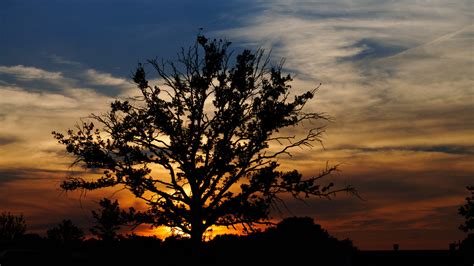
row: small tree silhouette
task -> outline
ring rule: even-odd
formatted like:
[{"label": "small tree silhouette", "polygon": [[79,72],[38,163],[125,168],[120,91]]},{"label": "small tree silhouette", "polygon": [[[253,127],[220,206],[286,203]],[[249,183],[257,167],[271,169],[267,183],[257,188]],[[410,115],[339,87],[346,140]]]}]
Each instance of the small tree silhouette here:
[{"label": "small tree silhouette", "polygon": [[[277,158],[283,155],[289,155],[292,148],[311,145],[315,142],[321,142],[321,136],[324,131],[324,125],[316,126],[300,137],[280,135],[280,130],[297,126],[304,122],[326,121],[326,117],[320,113],[303,111],[304,105],[315,96],[317,88],[299,95],[291,95],[291,76],[282,74],[282,64],[271,67],[269,58],[261,49],[255,52],[244,50],[234,58],[228,50],[230,42],[209,39],[198,35],[196,44],[188,49],[182,49],[177,63],[149,60],[147,65],[153,67],[163,83],[160,87],[151,85],[147,78],[146,65],[139,64],[133,78],[142,95],[134,100],[113,102],[109,113],[102,115],[91,115],[92,119],[101,124],[103,128],[96,128],[94,123],[84,122],[74,130],[67,130],[67,136],[53,131],[56,139],[85,167],[102,169],[103,176],[93,180],[70,176],[60,186],[66,190],[84,189],[89,190],[121,185],[148,204],[148,221],[155,226],[166,226],[180,229],[191,236],[192,241],[199,246],[206,230],[211,226],[233,226],[240,223],[246,230],[251,230],[255,224],[268,224],[270,207],[282,201],[279,195],[288,193],[297,198],[305,198],[311,196],[328,197],[342,191],[354,192],[352,187],[335,188],[333,183],[319,184],[320,180],[336,170],[337,166],[329,166],[313,176],[305,178],[297,171],[279,172]],[[155,170],[159,168],[167,171],[167,175]]]},{"label": "small tree silhouette", "polygon": [[463,216],[465,220],[464,224],[460,225],[459,228],[460,229],[465,232],[469,232],[473,230],[474,230],[474,186],[467,186],[466,188],[471,194],[471,196],[466,198],[467,203],[459,208],[458,210],[459,214]]},{"label": "small tree silhouette", "polygon": [[459,214],[465,218],[465,222],[459,226],[459,229],[469,234],[466,237],[461,243],[459,247],[464,261],[465,265],[471,265],[474,261],[474,186],[466,186],[467,190],[472,194],[466,198],[466,204],[462,206],[458,209]]},{"label": "small tree silhouette", "polygon": [[[113,202],[107,198],[103,198],[99,203],[101,209],[97,212],[93,210],[92,215],[95,220],[95,225],[89,230],[92,234],[105,241],[112,241],[117,239],[119,235],[118,232],[122,226],[129,222],[128,213],[120,209],[118,201],[116,200]],[[133,210],[133,208],[130,209]]]},{"label": "small tree silhouette", "polygon": [[80,228],[73,224],[71,220],[67,219],[65,219],[60,223],[56,226],[48,230],[47,231],[47,235],[48,239],[56,241],[63,243],[71,243],[81,241],[84,239],[84,233]]},{"label": "small tree silhouette", "polygon": [[23,215],[15,216],[8,212],[2,212],[0,215],[0,240],[8,240],[6,241],[17,239],[21,237],[25,233],[26,229],[26,223],[24,218]]}]

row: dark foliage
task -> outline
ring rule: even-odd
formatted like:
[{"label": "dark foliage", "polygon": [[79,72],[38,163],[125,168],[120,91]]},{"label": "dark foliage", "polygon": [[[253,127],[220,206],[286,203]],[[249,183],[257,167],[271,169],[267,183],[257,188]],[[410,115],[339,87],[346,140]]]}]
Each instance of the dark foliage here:
[{"label": "dark foliage", "polygon": [[130,208],[128,212],[121,210],[118,201],[116,200],[113,202],[107,198],[103,198],[99,203],[101,209],[97,211],[93,210],[92,215],[95,221],[95,224],[90,230],[91,233],[96,236],[100,239],[106,241],[110,241],[117,240],[120,236],[118,233],[122,226],[130,224],[131,222],[135,220],[136,213],[134,209]]},{"label": "dark foliage", "polygon": [[[264,265],[279,265],[284,262],[288,265],[297,265],[301,263],[315,265],[350,265],[352,258],[356,251],[356,249],[349,240],[339,240],[333,237],[319,225],[314,223],[313,219],[308,217],[293,217],[285,219],[275,227],[271,227],[262,232],[255,233],[242,237],[227,235],[217,237],[209,244],[218,250],[217,255],[222,260],[227,257],[233,257],[230,265],[243,265],[247,264]],[[233,255],[234,250],[239,250],[239,255]]]},{"label": "dark foliage", "polygon": [[[66,135],[53,132],[55,138],[76,158],[75,163],[88,168],[98,169],[103,175],[95,180],[76,176],[67,178],[60,186],[66,190],[84,189],[91,190],[114,186],[123,186],[148,204],[149,210],[141,215],[142,221],[157,226],[166,226],[179,229],[188,234],[197,242],[201,242],[203,234],[211,225],[226,226],[242,225],[250,231],[255,224],[268,223],[270,207],[281,202],[280,194],[287,193],[301,199],[312,196],[329,197],[341,191],[353,192],[352,187],[335,188],[333,183],[319,184],[320,180],[336,170],[336,166],[329,166],[313,176],[306,178],[296,171],[280,172],[276,160],[280,155],[289,155],[292,148],[311,145],[315,142],[319,142],[324,129],[322,125],[316,126],[302,135],[284,136],[279,133],[282,129],[295,127],[304,122],[323,122],[327,119],[321,114],[302,110],[306,103],[315,96],[316,89],[297,95],[290,86],[291,76],[282,74],[282,64],[272,67],[263,51],[244,50],[234,58],[229,50],[230,43],[222,40],[209,40],[203,36],[198,36],[196,44],[188,49],[182,49],[176,62],[161,62],[151,59],[145,65],[140,64],[132,78],[142,95],[133,100],[112,102],[109,113],[90,117],[97,123],[87,122],[79,125],[76,130],[68,130]],[[163,84],[156,86],[149,81],[147,66],[153,67]],[[157,168],[167,171],[166,175],[156,173]],[[279,149],[270,148],[271,144],[281,145]]]},{"label": "dark foliage", "polygon": [[471,194],[469,197],[466,197],[466,204],[462,206],[458,209],[459,214],[463,216],[465,218],[465,222],[459,227],[462,231],[467,232],[474,230],[474,186],[468,186],[467,189]]},{"label": "dark foliage", "polygon": [[459,247],[459,251],[461,252],[465,265],[473,265],[474,263],[474,233],[470,233],[461,243]]},{"label": "dark foliage", "polygon": [[47,231],[47,235],[48,239],[59,242],[65,244],[73,243],[76,242],[80,241],[84,239],[84,233],[80,228],[73,224],[71,220],[67,219],[65,219],[55,227],[50,229]]},{"label": "dark foliage", "polygon": [[0,215],[0,240],[7,241],[17,239],[21,237],[25,233],[26,229],[26,223],[23,215],[16,216],[8,212],[2,212]]},{"label": "dark foliage", "polygon": [[459,214],[465,218],[465,222],[459,226],[459,229],[467,233],[468,233],[467,237],[462,241],[459,248],[463,255],[464,260],[467,265],[474,265],[474,186],[467,186],[466,189],[472,194],[466,198],[466,204],[462,206],[458,209]]},{"label": "dark foliage", "polygon": [[306,217],[293,217],[284,220],[275,226],[263,231],[241,236],[235,235],[221,235],[208,242],[204,243],[202,251],[198,257],[192,256],[192,243],[189,238],[176,236],[170,237],[163,241],[155,237],[138,236],[133,234],[122,237],[115,241],[106,241],[94,239],[79,241],[77,245],[58,245],[54,242],[41,238],[36,234],[9,242],[5,245],[0,240],[0,262],[1,266],[36,265],[81,265],[111,265],[120,266],[157,264],[169,266],[200,265],[278,265],[367,266],[429,265],[434,266],[451,266],[472,265],[472,253],[467,250],[442,251],[438,250],[424,251],[361,251],[356,249],[349,240],[338,240],[311,219]]}]

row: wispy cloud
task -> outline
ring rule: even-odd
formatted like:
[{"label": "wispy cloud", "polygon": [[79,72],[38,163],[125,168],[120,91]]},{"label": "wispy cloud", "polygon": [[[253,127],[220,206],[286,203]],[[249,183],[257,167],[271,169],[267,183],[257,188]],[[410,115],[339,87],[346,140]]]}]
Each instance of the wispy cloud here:
[{"label": "wispy cloud", "polygon": [[52,109],[72,109],[78,107],[78,103],[77,99],[74,99],[65,95],[57,93],[39,92],[30,92],[18,87],[4,86],[0,86],[0,104],[2,107],[0,110],[7,112],[6,108],[14,106],[16,108],[26,108],[31,109],[37,107],[37,108]]},{"label": "wispy cloud", "polygon": [[17,65],[15,66],[0,66],[0,74],[5,74],[12,75],[16,78],[22,80],[45,80],[50,81],[54,80],[63,79],[63,76],[61,72],[53,72],[30,66]]},{"label": "wispy cloud", "polygon": [[57,64],[62,64],[62,71],[52,71],[32,66],[17,65],[13,66],[0,66],[0,78],[4,78],[3,84],[13,86],[18,86],[25,90],[32,91],[50,92],[63,93],[72,89],[76,89],[93,90],[100,94],[113,95],[117,96],[132,87],[131,83],[124,78],[114,76],[109,73],[99,71],[95,69],[89,68],[85,65],[78,62],[68,60],[57,56],[53,56],[52,61]]},{"label": "wispy cloud", "polygon": [[[287,67],[292,70],[311,78],[324,81],[328,80],[333,81],[345,77],[345,72],[341,70],[340,59],[353,57],[367,52],[375,47],[395,47],[399,50],[409,49],[427,42],[471,24],[472,15],[465,11],[469,6],[469,1],[462,1],[452,6],[442,1],[431,1],[427,3],[408,1],[360,1],[356,2],[338,1],[260,1],[262,12],[241,19],[244,26],[217,33],[258,46],[264,45],[272,48],[275,55],[287,58]],[[374,57],[385,56],[383,54],[374,54]],[[357,73],[357,69],[353,68],[351,72]],[[339,69],[331,69],[337,65]]]},{"label": "wispy cloud", "polygon": [[113,98],[104,93],[104,87],[118,87],[115,92],[120,94],[125,86],[119,87],[123,80],[112,75],[81,66],[74,65],[73,69],[65,67],[63,72],[57,72],[30,66],[17,65],[19,66],[0,66],[0,74],[8,76],[8,80],[0,84],[0,121],[2,125],[0,129],[1,142],[0,157],[0,170],[8,168],[14,165],[18,167],[46,167],[53,168],[66,166],[69,162],[64,153],[52,152],[60,149],[50,134],[52,130],[62,131],[74,126],[75,122],[82,118],[86,119],[91,113],[102,113],[107,107]]},{"label": "wispy cloud", "polygon": [[446,240],[447,235],[437,238],[430,235],[441,230],[448,231],[456,237],[456,207],[463,199],[463,187],[472,181],[474,152],[474,122],[471,117],[474,112],[474,60],[471,47],[474,42],[473,7],[469,1],[446,2],[442,1],[259,1],[260,11],[241,18],[242,26],[216,33],[255,47],[272,48],[273,58],[285,57],[287,70],[296,75],[293,85],[298,90],[309,90],[321,81],[323,84],[315,101],[307,106],[309,110],[326,112],[334,119],[328,126],[324,142],[326,149],[317,148],[295,152],[293,158],[281,160],[283,167],[300,169],[307,176],[316,173],[325,162],[340,163],[341,172],[334,179],[336,184],[348,183],[354,185],[366,201],[339,199],[329,202],[312,202],[309,208],[290,206],[299,213],[308,213],[313,206],[316,218],[320,217],[327,226],[336,232],[379,232],[387,235],[380,243],[365,233],[366,248],[374,247],[385,241],[400,241],[389,238],[390,232],[397,230],[406,235],[426,227],[433,231],[420,231],[423,237],[439,244]]},{"label": "wispy cloud", "polygon": [[76,66],[80,67],[84,65],[83,64],[79,62],[71,60],[69,60],[61,56],[54,54],[52,54],[47,56],[49,58],[56,64],[67,65]]},{"label": "wispy cloud", "polygon": [[473,39],[472,15],[468,12],[470,6],[467,1],[451,4],[440,1],[420,2],[366,1],[358,2],[336,1],[327,2],[311,1],[300,2],[288,1],[260,1],[263,11],[252,17],[245,18],[244,26],[221,32],[236,39],[242,39],[251,44],[273,47],[274,57],[286,57],[286,65],[291,72],[296,73],[295,87],[309,88],[322,81],[323,86],[318,95],[319,102],[309,108],[326,111],[336,119],[329,134],[345,132],[359,132],[361,136],[377,142],[376,132],[388,142],[398,134],[403,142],[427,134],[446,135],[446,128],[455,128],[465,133],[472,132],[474,125],[469,117],[473,110],[473,59],[469,52]]},{"label": "wispy cloud", "polygon": [[95,85],[114,86],[123,86],[130,87],[130,81],[128,81],[122,78],[118,78],[111,75],[112,74],[100,72],[93,69],[87,69],[85,72],[85,76],[88,81]]}]

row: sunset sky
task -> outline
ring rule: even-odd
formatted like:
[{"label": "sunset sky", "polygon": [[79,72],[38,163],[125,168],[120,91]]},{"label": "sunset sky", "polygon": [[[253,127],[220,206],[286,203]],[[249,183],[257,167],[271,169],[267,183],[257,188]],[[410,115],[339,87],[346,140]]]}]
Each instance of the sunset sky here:
[{"label": "sunset sky", "polygon": [[332,179],[339,185],[351,184],[358,190],[363,200],[342,194],[331,200],[311,199],[305,204],[289,199],[288,206],[292,212],[274,213],[275,219],[296,215],[312,217],[332,234],[340,238],[351,238],[359,249],[390,249],[395,242],[403,249],[447,249],[450,242],[463,239],[464,235],[457,227],[463,221],[456,211],[467,195],[466,185],[474,185],[474,1],[402,0],[357,1],[339,0],[324,1],[234,0],[221,1],[93,0],[1,0],[0,5],[0,210],[25,215],[30,231],[41,234],[66,217],[86,229],[92,223],[90,211],[101,197],[118,198],[123,206],[140,206],[141,202],[123,191],[109,190],[85,194],[61,192],[59,182],[70,172],[72,159],[52,137],[51,131],[65,131],[90,114],[105,112],[113,99],[126,97],[137,93],[129,78],[138,63],[151,58],[174,59],[180,48],[192,45],[201,27],[206,36],[231,40],[235,49],[272,49],[272,59],[276,62],[285,57],[285,69],[295,77],[292,85],[298,91],[310,90],[323,83],[307,110],[324,112],[334,119],[327,126],[323,148],[317,145],[311,149],[295,150],[292,158],[281,159],[282,169],[296,168],[307,176],[319,172],[325,163],[340,164],[340,171]]}]

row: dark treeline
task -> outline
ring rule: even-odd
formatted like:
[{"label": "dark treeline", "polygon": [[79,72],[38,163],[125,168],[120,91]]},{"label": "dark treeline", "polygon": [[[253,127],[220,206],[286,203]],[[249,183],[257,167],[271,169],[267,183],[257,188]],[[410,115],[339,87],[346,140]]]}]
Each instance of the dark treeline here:
[{"label": "dark treeline", "polygon": [[[260,232],[256,232],[241,236],[235,235],[220,235],[204,243],[204,247],[196,257],[193,251],[193,245],[189,238],[174,235],[163,240],[156,237],[142,236],[134,234],[122,235],[112,238],[96,238],[84,239],[70,223],[68,219],[49,231],[45,238],[35,234],[25,234],[14,239],[0,241],[0,262],[1,266],[18,265],[204,265],[454,265],[469,265],[469,253],[473,245],[466,242],[459,248],[449,251],[396,251],[374,252],[360,251],[348,239],[340,240],[332,236],[311,218],[305,217],[293,217],[285,219],[276,225]],[[70,228],[65,230],[76,235],[68,239],[57,235],[72,235],[57,232],[62,226]]]},{"label": "dark treeline", "polygon": [[[69,220],[65,220],[55,228],[48,230],[48,236],[43,238],[36,234],[25,234],[21,237],[0,242],[0,250],[4,250],[1,265],[32,265],[31,263],[43,265],[139,265],[151,262],[158,265],[266,265],[286,261],[294,263],[300,263],[311,261],[320,265],[350,265],[357,250],[350,240],[339,240],[333,237],[319,225],[314,223],[313,218],[301,217],[286,218],[276,225],[261,232],[255,232],[244,236],[232,235],[220,235],[205,243],[204,248],[197,257],[193,252],[193,247],[189,238],[174,235],[162,240],[156,237],[141,236],[134,234],[101,239],[93,238],[85,240],[81,234],[77,233],[77,228],[71,225]],[[72,235],[68,232],[74,232],[75,237],[65,238],[57,235]],[[64,232],[58,233],[61,227]]]}]

